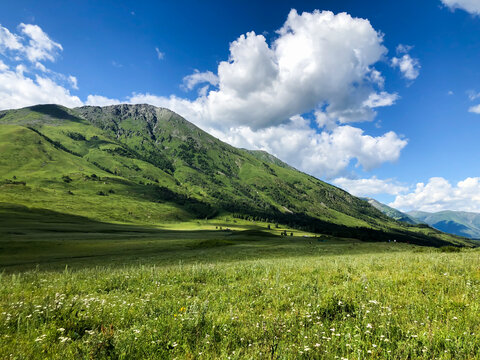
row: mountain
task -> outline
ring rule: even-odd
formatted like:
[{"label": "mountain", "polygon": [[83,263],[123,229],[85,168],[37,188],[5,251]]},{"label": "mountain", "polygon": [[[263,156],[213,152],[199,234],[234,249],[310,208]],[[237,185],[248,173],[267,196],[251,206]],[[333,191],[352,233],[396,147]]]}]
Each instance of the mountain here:
[{"label": "mountain", "polygon": [[433,213],[418,211],[412,211],[407,213],[408,215],[433,227],[444,232],[474,239],[480,239],[480,214],[478,213],[455,211],[444,211]]},{"label": "mountain", "polygon": [[362,198],[366,201],[371,205],[389,217],[399,221],[414,225],[422,223],[423,222],[418,220],[414,217],[381,203],[374,199],[370,198]]},{"label": "mountain", "polygon": [[443,234],[431,228],[407,226],[392,220],[366,202],[314,177],[298,171],[268,153],[235,148],[213,137],[170,110],[147,105],[123,105],[101,107],[88,106],[72,109],[56,105],[39,105],[21,109],[0,112],[0,202],[49,210],[67,214],[85,216],[98,221],[160,225],[164,223],[174,223],[226,217],[283,224],[290,227],[329,235],[375,241],[395,240],[427,245],[466,244],[464,239]]}]

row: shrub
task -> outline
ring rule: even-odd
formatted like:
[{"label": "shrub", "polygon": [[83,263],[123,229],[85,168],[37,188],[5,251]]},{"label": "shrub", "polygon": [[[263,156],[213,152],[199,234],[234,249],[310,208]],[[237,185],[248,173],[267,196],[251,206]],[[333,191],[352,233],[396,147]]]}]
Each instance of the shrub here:
[{"label": "shrub", "polygon": [[440,246],[440,251],[444,253],[456,253],[461,252],[461,249],[459,247],[451,246],[442,246],[441,248]]},{"label": "shrub", "polygon": [[63,174],[62,179],[65,183],[69,183],[73,181],[68,175],[64,175]]}]

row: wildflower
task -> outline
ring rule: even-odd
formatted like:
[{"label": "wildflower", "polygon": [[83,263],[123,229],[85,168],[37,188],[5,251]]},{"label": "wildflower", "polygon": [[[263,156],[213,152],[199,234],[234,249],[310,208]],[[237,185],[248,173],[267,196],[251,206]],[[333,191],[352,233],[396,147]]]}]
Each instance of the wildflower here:
[{"label": "wildflower", "polygon": [[35,339],[36,342],[40,342],[44,340],[46,336],[45,334],[44,334],[40,336]]},{"label": "wildflower", "polygon": [[59,340],[63,343],[70,340],[70,338],[68,337],[61,337],[63,336],[59,337]]},{"label": "wildflower", "polygon": [[368,323],[366,327],[371,329],[372,328],[374,327],[369,323]]}]

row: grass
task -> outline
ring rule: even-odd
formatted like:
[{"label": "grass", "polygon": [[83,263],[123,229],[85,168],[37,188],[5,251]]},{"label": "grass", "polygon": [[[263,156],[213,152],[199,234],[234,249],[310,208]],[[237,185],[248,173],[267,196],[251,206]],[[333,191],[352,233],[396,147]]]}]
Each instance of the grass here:
[{"label": "grass", "polygon": [[310,256],[299,244],[277,251],[277,256],[260,252],[255,259],[233,259],[226,250],[248,246],[258,250],[263,246],[275,247],[266,240],[261,242],[217,244],[215,240],[201,240],[190,250],[200,256],[168,264],[153,256],[122,266],[111,266],[109,261],[79,270],[44,271],[38,270],[2,275],[0,293],[0,358],[26,358],[157,359],[161,358],[196,359],[229,358],[233,359],[364,358],[394,359],[421,358],[425,359],[478,358],[480,350],[479,334],[480,290],[479,251],[473,250],[451,253],[399,244],[321,243]]}]

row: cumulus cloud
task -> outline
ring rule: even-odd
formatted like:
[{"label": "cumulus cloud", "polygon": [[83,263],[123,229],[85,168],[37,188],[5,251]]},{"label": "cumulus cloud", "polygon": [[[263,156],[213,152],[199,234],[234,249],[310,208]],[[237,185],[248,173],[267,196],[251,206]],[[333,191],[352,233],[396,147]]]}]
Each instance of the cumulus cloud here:
[{"label": "cumulus cloud", "polygon": [[192,102],[191,107],[203,109],[192,120],[204,126],[229,128],[233,126],[246,126],[252,129],[262,129],[288,122],[292,116],[314,110],[321,111],[334,120],[342,123],[371,120],[375,117],[375,112],[368,102],[370,96],[383,81],[381,74],[374,68],[374,64],[383,58],[387,50],[382,44],[383,40],[382,35],[373,28],[368,20],[355,18],[345,13],[335,15],[328,11],[299,14],[292,10],[283,26],[278,30],[276,39],[269,44],[264,36],[251,32],[242,35],[230,44],[230,55],[228,61],[220,62],[217,72],[218,79],[213,80],[219,86]]},{"label": "cumulus cloud", "polygon": [[414,47],[407,45],[403,45],[401,44],[397,46],[397,54],[401,57],[392,57],[391,64],[394,68],[398,67],[405,78],[409,80],[415,80],[419,76],[421,67],[418,59],[413,58],[407,53]]},{"label": "cumulus cloud", "polygon": [[356,196],[364,197],[379,194],[383,194],[398,195],[409,190],[409,188],[398,183],[392,179],[379,179],[374,176],[370,178],[358,179],[352,179],[344,177],[340,177],[333,180],[332,183],[337,186],[348,191],[350,193]]},{"label": "cumulus cloud", "polygon": [[76,96],[71,95],[69,91],[56,83],[50,78],[37,75],[32,78],[25,76],[23,68],[19,67],[15,71],[6,69],[0,71],[0,109],[6,109],[17,108],[44,103],[55,103],[64,105],[69,107],[82,106],[82,101]]},{"label": "cumulus cloud", "polygon": [[183,84],[184,88],[188,90],[192,90],[196,85],[207,83],[212,85],[217,86],[219,82],[218,76],[211,72],[212,71],[200,72],[199,70],[195,69],[194,73],[184,77],[183,80]]},{"label": "cumulus cloud", "polygon": [[432,212],[447,210],[467,211],[474,212],[480,212],[480,177],[470,177],[458,182],[455,186],[442,177],[433,177],[426,183],[418,183],[414,191],[410,193],[402,195],[398,195],[394,201],[389,205],[395,208],[406,210],[418,210]]},{"label": "cumulus cloud", "polygon": [[451,10],[460,9],[464,10],[474,15],[480,15],[480,2],[477,0],[441,0],[442,3],[446,6],[450,8]]},{"label": "cumulus cloud", "polygon": [[0,52],[10,64],[0,61],[0,109],[11,109],[43,103],[56,103],[71,107],[83,105],[78,97],[71,94],[62,84],[69,84],[73,89],[77,89],[77,79],[73,76],[67,76],[53,72],[44,65],[41,61],[53,61],[62,49],[61,45],[51,40],[49,36],[37,25],[25,24],[19,24],[20,34],[15,34],[0,25]]}]

